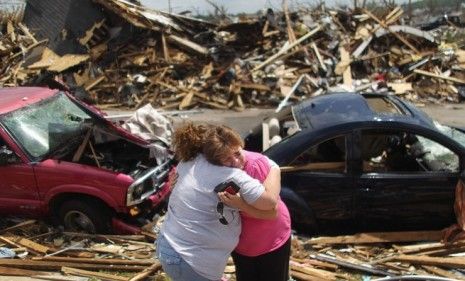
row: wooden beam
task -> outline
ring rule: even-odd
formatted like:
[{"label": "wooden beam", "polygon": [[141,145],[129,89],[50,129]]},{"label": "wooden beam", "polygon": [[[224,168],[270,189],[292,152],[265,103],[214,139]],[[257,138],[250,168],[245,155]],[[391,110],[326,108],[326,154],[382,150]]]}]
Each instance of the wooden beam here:
[{"label": "wooden beam", "polygon": [[31,276],[39,274],[47,274],[46,272],[36,271],[24,269],[22,269],[7,267],[0,266],[0,275],[3,276]]},{"label": "wooden beam", "polygon": [[17,236],[4,236],[5,238],[26,248],[29,250],[34,250],[32,251],[40,253],[42,254],[46,254],[52,250],[48,247],[44,246],[35,242],[25,238]]},{"label": "wooden beam", "polygon": [[439,257],[419,256],[400,255],[393,257],[393,260],[415,264],[428,265],[445,267],[454,268],[465,268],[465,257]]},{"label": "wooden beam", "polygon": [[37,257],[32,259],[35,260],[49,261],[62,262],[69,262],[99,264],[130,265],[134,265],[149,266],[153,265],[155,261],[152,259],[136,259],[132,260],[120,259],[115,259],[93,258],[81,258],[65,257],[49,256],[44,257]]},{"label": "wooden beam", "polygon": [[62,266],[61,271],[67,274],[78,276],[94,278],[98,278],[99,280],[118,281],[129,281],[126,277],[109,274],[105,273],[90,271],[75,268],[67,267],[63,267]]},{"label": "wooden beam", "polygon": [[415,69],[414,72],[415,73],[422,75],[427,76],[434,78],[445,80],[457,83],[464,84],[465,84],[465,80],[460,79],[452,77],[444,76],[445,75],[440,75],[425,71],[417,69]]},{"label": "wooden beam", "polygon": [[405,232],[384,232],[362,233],[347,236],[325,237],[321,237],[313,238],[307,241],[306,244],[314,245],[315,244],[367,244],[374,243],[397,242],[427,241],[439,241],[442,237],[442,231],[407,231]]},{"label": "wooden beam", "polygon": [[321,28],[321,26],[317,26],[317,27],[301,37],[297,40],[279,51],[275,54],[270,57],[262,63],[254,68],[251,72],[254,72],[260,69],[274,61],[299,44],[318,32]]},{"label": "wooden beam", "polygon": [[63,266],[68,267],[78,268],[90,270],[94,270],[129,271],[140,271],[146,268],[143,266],[111,265],[97,264],[70,262],[39,261],[28,260],[12,259],[0,259],[0,266],[41,270],[60,270]]},{"label": "wooden beam", "polygon": [[365,9],[364,8],[364,13],[371,17],[373,19],[381,26],[387,30],[402,42],[416,53],[418,54],[420,53],[419,50],[414,47],[411,43],[401,36],[395,32],[391,31],[388,25],[384,23],[384,22],[380,20],[373,14],[369,11]]},{"label": "wooden beam", "polygon": [[208,54],[208,49],[193,42],[187,39],[179,37],[180,36],[170,35],[168,36],[168,40],[178,45],[179,46],[187,48],[201,55],[205,55],[204,56]]},{"label": "wooden beam", "polygon": [[128,281],[139,281],[144,280],[149,276],[153,274],[162,268],[161,264],[158,262],[155,263],[141,272],[130,278]]}]

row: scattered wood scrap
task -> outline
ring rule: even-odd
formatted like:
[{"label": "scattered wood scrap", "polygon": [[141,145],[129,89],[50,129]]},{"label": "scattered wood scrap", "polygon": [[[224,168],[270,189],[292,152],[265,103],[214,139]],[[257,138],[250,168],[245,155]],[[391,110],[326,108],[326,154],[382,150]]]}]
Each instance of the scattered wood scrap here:
[{"label": "scattered wood scrap", "polygon": [[[15,257],[0,259],[0,276],[40,276],[48,280],[60,280],[60,273],[70,276],[92,278],[104,280],[121,281],[162,280],[167,280],[159,263],[154,257],[154,247],[153,240],[157,235],[150,230],[159,227],[159,222],[150,223],[142,229],[154,235],[104,235],[51,231],[49,226],[45,227],[41,222],[29,221],[9,223],[5,219],[0,221],[0,232],[6,233],[11,240],[0,241],[0,247],[12,249],[16,253]],[[405,232],[391,232],[361,233],[353,235],[308,238],[293,234],[291,253],[290,274],[295,280],[359,280],[357,276],[369,276],[373,278],[389,276],[416,275],[423,275],[465,280],[465,259],[458,254],[465,252],[465,240],[447,244],[440,243],[441,231],[409,231]],[[231,258],[223,274],[234,281],[235,269]]]}]

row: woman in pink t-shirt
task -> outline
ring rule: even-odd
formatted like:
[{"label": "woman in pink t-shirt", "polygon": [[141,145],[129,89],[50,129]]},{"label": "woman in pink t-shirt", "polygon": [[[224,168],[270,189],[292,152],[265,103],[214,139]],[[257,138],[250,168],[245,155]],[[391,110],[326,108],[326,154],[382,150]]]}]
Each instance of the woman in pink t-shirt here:
[{"label": "woman in pink t-shirt", "polygon": [[[219,193],[220,200],[229,205],[239,208],[241,211],[242,230],[240,236],[238,245],[232,255],[236,268],[236,279],[239,281],[287,281],[289,278],[289,263],[291,240],[291,224],[289,212],[284,202],[280,199],[277,205],[275,214],[270,217],[270,212],[247,208],[247,204],[237,196],[230,195],[229,193]],[[232,150],[232,155],[222,164],[229,166],[240,168],[261,182],[264,182],[272,166],[270,160],[265,156],[259,153],[242,150],[242,147],[238,147]],[[279,168],[275,163],[273,168]]]}]

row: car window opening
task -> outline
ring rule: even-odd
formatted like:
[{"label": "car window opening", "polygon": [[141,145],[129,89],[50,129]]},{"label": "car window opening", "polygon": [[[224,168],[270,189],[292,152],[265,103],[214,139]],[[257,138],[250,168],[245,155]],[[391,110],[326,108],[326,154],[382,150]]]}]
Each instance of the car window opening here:
[{"label": "car window opening", "polygon": [[398,114],[405,115],[405,112],[400,109],[397,105],[385,97],[364,95],[366,96],[364,96],[366,100],[368,105],[373,112],[383,114]]},{"label": "car window opening", "polygon": [[453,152],[439,143],[422,136],[402,131],[367,131],[362,133],[361,146],[361,155],[363,162],[363,172],[367,173],[382,172],[458,172],[459,166],[459,157]]},{"label": "car window opening", "polygon": [[282,168],[282,171],[295,171],[299,170],[314,171],[330,173],[346,173],[347,169],[346,160],[346,141],[344,136],[340,136],[322,142],[311,147],[301,154],[293,161],[292,161],[290,166]]}]

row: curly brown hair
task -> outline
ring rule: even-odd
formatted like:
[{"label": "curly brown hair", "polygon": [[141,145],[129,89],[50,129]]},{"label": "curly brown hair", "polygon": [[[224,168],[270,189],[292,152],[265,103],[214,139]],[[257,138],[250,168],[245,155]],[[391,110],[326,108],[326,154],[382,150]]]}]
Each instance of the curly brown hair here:
[{"label": "curly brown hair", "polygon": [[172,147],[175,154],[176,159],[180,161],[188,161],[194,158],[203,151],[203,147],[205,142],[207,130],[211,126],[207,124],[199,124],[195,125],[191,122],[190,122],[175,130],[173,137],[172,143]]},{"label": "curly brown hair", "polygon": [[190,122],[175,130],[173,137],[172,146],[177,160],[182,161],[189,161],[196,157],[199,153],[203,153],[206,159],[211,163],[217,165],[222,165],[222,161],[231,155],[238,146],[243,147],[244,144],[239,134],[232,129],[224,125],[194,124]]}]

